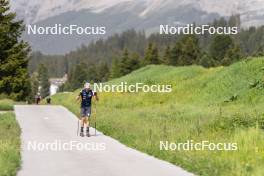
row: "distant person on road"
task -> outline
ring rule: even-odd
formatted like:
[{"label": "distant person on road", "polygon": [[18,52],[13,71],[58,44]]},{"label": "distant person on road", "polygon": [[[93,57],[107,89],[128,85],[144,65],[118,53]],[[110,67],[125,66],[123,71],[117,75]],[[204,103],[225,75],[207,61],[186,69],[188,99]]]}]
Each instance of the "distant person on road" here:
[{"label": "distant person on road", "polygon": [[40,93],[37,93],[36,97],[35,95],[35,103],[38,105],[39,104],[41,100],[41,96]]},{"label": "distant person on road", "polygon": [[46,100],[47,104],[51,104],[51,98],[49,96]]},{"label": "distant person on road", "polygon": [[81,127],[80,136],[83,137],[84,137],[84,126],[86,123],[86,136],[89,137],[90,137],[89,128],[89,122],[91,114],[91,110],[92,98],[95,97],[95,100],[98,101],[99,99],[96,92],[94,92],[91,88],[91,87],[90,83],[85,83],[84,85],[84,89],[80,91],[79,95],[75,98],[78,100],[82,99],[81,100]]}]

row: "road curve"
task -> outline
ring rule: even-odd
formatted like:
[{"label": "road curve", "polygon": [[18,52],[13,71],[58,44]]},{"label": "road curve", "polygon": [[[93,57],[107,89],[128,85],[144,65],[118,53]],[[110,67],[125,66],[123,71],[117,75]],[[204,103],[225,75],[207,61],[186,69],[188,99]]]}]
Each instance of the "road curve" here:
[{"label": "road curve", "polygon": [[[75,116],[65,108],[61,106],[34,106],[20,105],[15,107],[16,117],[22,129],[22,167],[17,176],[81,176],[85,175],[92,176],[189,176],[193,175],[176,166],[164,161],[155,158],[130,148],[129,148],[115,140],[100,133],[96,136],[82,138],[77,136],[77,120]],[[81,145],[80,149],[75,148],[70,151],[69,148],[59,149],[62,144],[69,144],[69,143]],[[84,145],[88,146],[86,149],[81,149]],[[94,129],[91,129],[91,133],[94,134]],[[39,148],[33,148],[37,146]]]}]

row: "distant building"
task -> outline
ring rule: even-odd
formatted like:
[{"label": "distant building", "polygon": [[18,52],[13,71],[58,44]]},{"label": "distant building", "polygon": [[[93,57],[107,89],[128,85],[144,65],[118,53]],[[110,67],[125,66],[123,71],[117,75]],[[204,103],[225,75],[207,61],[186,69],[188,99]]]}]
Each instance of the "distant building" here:
[{"label": "distant building", "polygon": [[49,79],[50,83],[50,95],[53,95],[57,93],[60,86],[64,84],[67,80],[68,78],[67,79],[67,74],[65,74],[64,77],[60,78],[51,78]]}]

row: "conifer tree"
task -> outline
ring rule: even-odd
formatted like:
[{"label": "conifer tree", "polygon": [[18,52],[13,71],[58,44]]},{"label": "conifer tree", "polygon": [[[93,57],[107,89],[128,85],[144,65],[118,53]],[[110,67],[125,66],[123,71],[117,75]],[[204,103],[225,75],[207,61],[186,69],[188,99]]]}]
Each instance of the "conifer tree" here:
[{"label": "conifer tree", "polygon": [[143,64],[146,65],[151,64],[151,59],[152,55],[153,45],[152,43],[149,43],[144,55],[144,59]]},{"label": "conifer tree", "polygon": [[201,57],[198,63],[198,64],[203,66],[203,67],[207,68],[215,66],[214,60],[210,57],[209,57],[207,53],[204,53]]},{"label": "conifer tree", "polygon": [[160,64],[159,56],[159,52],[157,46],[154,46],[153,50],[152,51],[152,56],[150,62],[152,64]]},{"label": "conifer tree", "polygon": [[125,49],[123,53],[123,55],[120,61],[120,72],[122,76],[127,74],[130,73],[131,69],[129,63],[130,57],[129,59],[129,54],[127,49]]},{"label": "conifer tree", "polygon": [[107,64],[108,63],[100,63],[97,69],[97,74],[99,81],[104,82],[106,82],[108,80],[109,76],[109,68]]},{"label": "conifer tree", "polygon": [[161,63],[166,65],[170,65],[171,61],[170,58],[171,60],[171,50],[170,46],[167,46],[165,50],[164,55],[161,61]]},{"label": "conifer tree", "polygon": [[175,46],[172,48],[170,55],[170,62],[169,60],[170,65],[177,66],[175,65],[179,65],[181,64],[180,59],[181,53],[182,55],[181,51],[182,52],[181,50],[182,46],[181,42],[176,42]]},{"label": "conifer tree", "polygon": [[235,62],[240,60],[244,57],[240,47],[239,45],[234,45],[234,47],[233,47],[228,50],[227,51],[225,56],[224,59],[223,59],[221,64],[225,66],[227,66]]},{"label": "conifer tree", "polygon": [[152,44],[154,43],[150,43],[149,42],[148,47],[145,53],[144,61],[144,65],[155,64],[159,64],[159,54],[158,49],[157,47]]},{"label": "conifer tree", "polygon": [[131,72],[139,68],[140,68],[141,64],[140,61],[140,57],[137,53],[133,53],[130,57],[129,61],[128,59],[128,64],[130,69],[130,73]]},{"label": "conifer tree", "polygon": [[111,79],[120,77],[121,75],[120,67],[120,63],[118,59],[114,58],[116,59],[113,59],[110,72],[110,77]]},{"label": "conifer tree", "polygon": [[199,42],[198,38],[194,35],[187,35],[189,36],[184,36],[183,38],[176,42],[176,43],[171,52],[171,56],[170,63],[173,65],[188,65],[197,64],[199,61],[201,55],[201,51],[199,46]]},{"label": "conifer tree", "polygon": [[75,90],[79,88],[82,88],[84,83],[87,81],[91,81],[86,79],[88,78],[87,71],[87,65],[83,63],[80,64],[79,65],[78,63],[74,69],[72,77],[72,82],[70,82],[70,84],[71,90]]},{"label": "conifer tree", "polygon": [[233,47],[234,44],[232,38],[228,35],[216,35],[213,39],[213,40],[209,48],[209,54],[216,62],[221,63],[225,56],[228,50]]},{"label": "conifer tree", "polygon": [[[100,81],[99,70],[98,70],[100,66],[97,66],[94,64],[93,63],[88,65],[87,67],[87,65],[83,63],[83,66],[82,67],[78,67],[82,70],[79,74],[83,75],[82,78],[84,80],[80,82],[86,81],[91,82],[98,82]],[[78,77],[77,79],[79,79]]]},{"label": "conifer tree", "polygon": [[16,20],[16,14],[11,12],[10,11],[9,1],[5,0],[0,0],[0,94],[5,94],[16,100],[25,100],[30,94],[30,79],[27,68],[28,62],[29,45],[20,39],[21,35],[24,30],[23,21]]}]

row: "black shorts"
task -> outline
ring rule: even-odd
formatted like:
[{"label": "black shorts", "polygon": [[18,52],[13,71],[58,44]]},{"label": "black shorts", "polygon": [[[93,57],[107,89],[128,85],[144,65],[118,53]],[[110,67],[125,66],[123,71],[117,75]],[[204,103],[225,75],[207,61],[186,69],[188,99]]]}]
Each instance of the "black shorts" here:
[{"label": "black shorts", "polygon": [[88,119],[91,115],[91,106],[87,107],[81,107],[81,117],[88,117]]}]

